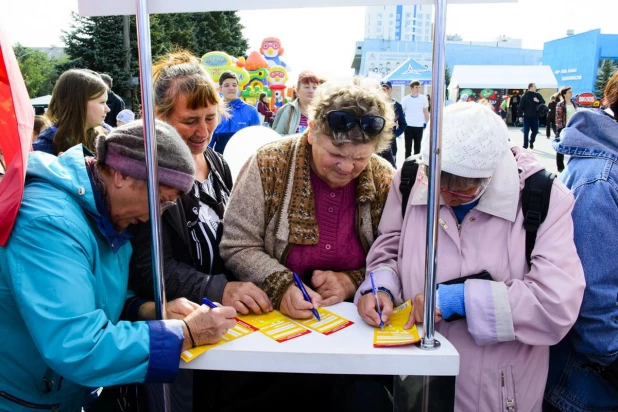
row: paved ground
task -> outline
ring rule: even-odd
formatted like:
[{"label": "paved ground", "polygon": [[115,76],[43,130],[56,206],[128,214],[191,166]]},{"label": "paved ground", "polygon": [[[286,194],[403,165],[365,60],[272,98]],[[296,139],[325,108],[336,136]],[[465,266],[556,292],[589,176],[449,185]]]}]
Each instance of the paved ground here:
[{"label": "paved ground", "polygon": [[[546,132],[543,126],[537,136],[532,152],[536,157],[545,167],[549,171],[553,173],[557,173],[555,158],[556,153],[552,147],[551,144],[554,138],[553,131],[550,139],[546,139]],[[510,140],[516,145],[523,146],[523,133],[521,132],[519,127],[509,127]],[[405,149],[403,135],[398,140],[397,164],[399,168],[404,161]],[[565,159],[565,165],[566,163],[567,159]]]}]

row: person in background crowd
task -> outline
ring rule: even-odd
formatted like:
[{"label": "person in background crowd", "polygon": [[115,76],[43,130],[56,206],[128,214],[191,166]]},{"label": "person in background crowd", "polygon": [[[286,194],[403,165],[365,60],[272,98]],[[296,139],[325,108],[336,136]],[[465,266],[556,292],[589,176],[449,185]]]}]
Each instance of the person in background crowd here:
[{"label": "person in background crowd", "polygon": [[519,90],[514,90],[509,102],[509,106],[511,111],[512,123],[513,127],[517,125],[518,107],[520,103],[521,99],[520,95]]},{"label": "person in background crowd", "polygon": [[[275,308],[294,319],[305,319],[313,316],[311,309],[351,300],[359,283],[363,280],[366,252],[377,235],[377,227],[394,171],[390,164],[375,154],[383,151],[390,144],[394,122],[393,106],[376,82],[357,80],[352,83],[340,85],[327,82],[319,87],[308,111],[308,128],[303,134],[283,139],[261,147],[247,162],[238,176],[225,216],[225,224],[220,250],[227,267],[240,280],[251,281],[264,290]],[[340,391],[339,402],[346,400],[345,390],[335,382],[336,376],[310,376],[306,380],[317,380],[319,391],[301,386],[312,395],[303,406],[319,406],[321,410],[381,410],[386,393],[382,387],[342,405],[331,404],[328,400],[335,391]],[[293,286],[293,273],[297,274],[307,286],[312,302],[305,301],[299,288]],[[275,379],[288,387],[287,377],[279,375]],[[286,391],[277,389],[278,398]],[[268,383],[278,389],[272,380]]]},{"label": "person in background crowd", "polygon": [[392,85],[389,81],[381,82],[382,91],[383,90],[392,102],[395,115],[395,125],[393,128],[393,137],[391,141],[390,147],[380,154],[379,155],[391,163],[394,168],[396,168],[397,138],[402,135],[406,128],[406,122],[404,113],[401,104],[392,98]]},{"label": "person in background crowd", "polygon": [[[429,119],[429,112],[428,110],[429,104],[426,97],[420,94],[420,82],[413,80],[410,84],[410,94],[403,98],[401,104],[404,111],[407,125],[405,131],[405,159],[414,154],[420,153],[420,147],[424,129]],[[414,151],[412,154],[412,147],[414,147]]]},{"label": "person in background crowd", "polygon": [[566,337],[550,350],[549,372],[545,394],[545,411],[587,412],[592,411],[618,411],[618,333],[616,296],[618,292],[618,262],[616,258],[618,251],[617,235],[618,231],[618,143],[618,71],[609,79],[604,92],[604,100],[609,110],[579,110],[572,115],[566,128],[560,130],[560,142],[554,142],[556,151],[570,156],[567,167],[559,179],[574,193],[575,203],[572,213],[574,224],[574,239],[584,270],[586,285],[582,306],[576,323]]},{"label": "person in background crowd", "polygon": [[281,135],[289,135],[304,132],[308,126],[308,109],[313,100],[315,91],[321,81],[315,74],[309,71],[302,71],[299,75],[295,90],[297,94],[297,98],[290,103],[285,104],[277,111],[272,128]]},{"label": "person in background crowd", "polygon": [[90,151],[94,151],[94,140],[97,134],[103,132],[99,127],[103,125],[106,115],[110,110],[106,103],[108,98],[107,87],[98,73],[85,69],[70,69],[61,75],[55,84],[46,116],[50,121],[52,125],[41,133],[33,146],[34,151],[43,151],[50,154],[57,155],[75,145],[82,144]]},{"label": "person in background crowd", "polygon": [[108,90],[107,104],[110,109],[105,118],[105,124],[115,128],[117,125],[117,116],[121,111],[125,109],[125,104],[122,98],[116,94],[112,91],[113,79],[109,75],[105,74],[101,74],[101,77],[107,86]]},{"label": "person in background crowd", "polygon": [[[186,52],[176,52],[162,57],[153,67],[153,77],[155,116],[167,122],[177,130],[191,152],[196,171],[191,190],[177,199],[177,206],[164,211],[161,219],[162,231],[165,289],[167,300],[186,298],[200,305],[203,297],[233,307],[241,314],[271,312],[272,306],[264,292],[252,283],[236,281],[228,278],[224,263],[219,253],[219,244],[223,230],[223,217],[232,187],[232,177],[228,166],[223,157],[208,146],[213,133],[225,110],[214,83],[197,58]],[[135,226],[129,281],[131,289],[139,296],[150,300],[154,298],[151,246],[151,231],[149,223]],[[211,372],[194,373],[183,369],[172,387],[172,403],[176,410],[188,410],[194,398],[193,410],[205,409],[204,403],[213,401],[203,394],[209,392],[204,389],[197,390],[192,398],[192,388],[218,388],[211,393],[224,389],[215,384],[205,382],[221,373]],[[163,404],[162,393],[159,386],[149,386],[147,391],[150,399],[150,412],[158,411]]]},{"label": "person in background crowd", "polygon": [[132,111],[128,109],[123,109],[125,110],[120,111],[116,117],[117,126],[121,126],[125,124],[129,123],[135,120],[135,115]]},{"label": "person in background crowd", "polygon": [[[147,177],[142,121],[137,121],[118,128],[109,135],[96,138],[96,159],[81,145],[74,146],[58,157],[36,151],[29,156],[24,197],[8,243],[0,249],[0,331],[3,353],[20,355],[0,357],[0,410],[10,411],[41,410],[80,411],[86,394],[96,387],[137,382],[172,382],[178,370],[181,352],[197,345],[217,342],[235,323],[236,311],[230,307],[208,308],[180,298],[167,304],[168,320],[142,322],[137,319],[154,319],[154,303],[133,297],[127,288],[129,260],[131,251],[127,229],[129,225],[149,220]],[[179,194],[191,190],[195,168],[189,151],[173,127],[157,121],[155,126],[161,211],[171,207]]]},{"label": "person in background crowd", "polygon": [[537,91],[535,83],[530,83],[528,86],[528,91],[522,96],[521,101],[518,106],[518,112],[520,119],[523,123],[523,127],[524,139],[523,146],[526,150],[529,144],[531,150],[533,149],[536,136],[538,134],[539,124],[539,119],[538,106],[545,103],[544,99]]},{"label": "person in background crowd", "polygon": [[259,95],[259,99],[257,109],[260,114],[264,116],[264,123],[270,123],[273,113],[270,109],[268,103],[266,99],[267,98],[267,94],[263,92]]},{"label": "person in background crowd", "polygon": [[32,139],[33,142],[35,142],[40,134],[45,130],[51,125],[49,121],[45,116],[41,115],[35,115],[34,120]]},{"label": "person in background crowd", "polygon": [[246,103],[238,97],[239,93],[238,79],[236,74],[229,71],[224,71],[219,78],[219,86],[225,102],[229,110],[228,114],[224,116],[214,132],[209,146],[222,155],[226,146],[231,137],[237,132],[242,129],[250,126],[261,125],[260,119],[256,108]]},{"label": "person in background crowd", "polygon": [[553,130],[555,136],[557,134],[556,121],[556,107],[558,102],[556,95],[552,95],[550,101],[548,105],[549,112],[547,113],[546,126],[546,137],[549,139],[551,136],[551,130]]},{"label": "person in background crowd", "polygon": [[[543,168],[530,153],[518,147],[509,148],[507,126],[493,111],[478,103],[457,103],[443,110],[439,220],[441,233],[438,238],[436,330],[451,342],[460,354],[460,373],[456,381],[455,411],[541,411],[550,347],[562,339],[576,320],[584,290],[583,270],[573,240],[573,195],[559,182],[554,180],[546,219],[539,227],[529,263],[526,254],[526,234],[520,198],[525,179]],[[387,322],[394,307],[409,299],[413,301],[413,311],[404,329],[423,321],[427,214],[429,138],[424,138],[418,171],[403,218],[399,171],[393,180],[379,227],[379,234],[368,255],[366,273],[373,272],[382,310],[382,321]],[[367,276],[355,295],[359,314],[369,325],[377,326],[380,322],[370,280]],[[486,270],[484,279],[477,277]],[[458,284],[443,284],[455,280]]]},{"label": "person in background crowd", "polygon": [[[556,127],[557,131],[556,138],[559,141],[561,132],[567,125],[569,120],[577,109],[572,98],[572,88],[570,87],[564,87],[560,90],[558,100],[556,107]],[[556,156],[557,172],[561,172],[565,169],[564,162],[564,153],[560,152],[557,152]]]},{"label": "person in background crowd", "polygon": [[509,96],[505,94],[502,98],[502,101],[500,105],[500,114],[505,123],[507,123],[508,110],[509,104]]}]

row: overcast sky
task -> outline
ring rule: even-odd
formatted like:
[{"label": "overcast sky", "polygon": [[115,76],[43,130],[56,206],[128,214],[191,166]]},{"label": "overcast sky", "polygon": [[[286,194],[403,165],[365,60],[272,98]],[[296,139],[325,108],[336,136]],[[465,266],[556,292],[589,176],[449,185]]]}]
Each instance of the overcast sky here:
[{"label": "overcast sky", "polygon": [[[245,27],[244,34],[249,40],[250,50],[258,49],[263,38],[271,36],[279,37],[285,50],[283,57],[292,70],[291,77],[301,70],[310,69],[328,78],[350,76],[352,72],[351,66],[356,41],[363,40],[365,15],[365,7],[241,11],[241,21]],[[501,35],[522,39],[524,48],[542,49],[544,42],[564,37],[567,29],[572,29],[577,33],[599,28],[606,34],[618,34],[615,18],[618,5],[616,0],[520,0],[516,3],[455,5],[447,6],[447,34],[460,34],[467,41],[491,40]],[[26,46],[61,46],[61,30],[68,30],[71,10],[77,11],[77,0],[0,0],[0,24],[13,43],[18,42]]]}]

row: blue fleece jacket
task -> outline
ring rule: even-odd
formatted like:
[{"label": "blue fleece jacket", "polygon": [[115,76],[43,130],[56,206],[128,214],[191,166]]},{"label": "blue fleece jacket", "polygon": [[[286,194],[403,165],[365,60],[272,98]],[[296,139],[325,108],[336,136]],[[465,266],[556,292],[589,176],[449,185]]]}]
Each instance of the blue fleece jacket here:
[{"label": "blue fleece jacket", "polygon": [[171,382],[177,373],[183,340],[182,323],[176,320],[144,322],[120,321],[125,302],[132,294],[127,290],[129,261],[132,251],[130,242],[109,235],[99,224],[101,219],[105,220],[96,204],[95,195],[85,164],[83,146],[78,144],[58,157],[40,152],[30,152],[27,168],[26,186],[20,210],[7,245],[0,250],[0,410],[20,411],[31,410],[26,405],[37,405],[36,409],[80,410],[87,388],[139,382]]}]

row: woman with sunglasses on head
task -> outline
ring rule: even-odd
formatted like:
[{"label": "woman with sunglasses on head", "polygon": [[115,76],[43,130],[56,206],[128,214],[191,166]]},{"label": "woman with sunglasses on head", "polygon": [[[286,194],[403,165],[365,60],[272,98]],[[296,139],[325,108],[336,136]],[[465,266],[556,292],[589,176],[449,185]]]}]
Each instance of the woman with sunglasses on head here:
[{"label": "woman with sunglasses on head", "polygon": [[[394,171],[390,165],[374,154],[389,146],[394,122],[393,107],[378,87],[360,84],[341,86],[325,84],[319,87],[309,112],[309,129],[303,133],[262,147],[245,165],[238,177],[226,214],[226,223],[221,244],[221,253],[229,269],[241,279],[255,283],[266,292],[274,306],[290,317],[301,319],[313,316],[310,309],[351,299],[364,276],[365,256],[377,233],[377,226]],[[299,289],[293,287],[293,273],[297,273],[307,285],[314,304],[307,303]]]},{"label": "woman with sunglasses on head", "polygon": [[[562,339],[576,320],[584,290],[583,270],[573,241],[573,195],[556,179],[550,182],[547,215],[535,232],[535,243],[528,261],[526,246],[528,239],[521,204],[533,205],[522,196],[526,188],[526,179],[544,168],[531,153],[520,147],[509,147],[507,126],[491,109],[476,103],[460,103],[444,108],[442,130],[440,200],[438,215],[437,263],[436,330],[450,341],[460,353],[460,373],[456,381],[455,411],[540,411],[548,369],[549,347]],[[413,301],[413,311],[405,328],[423,321],[427,216],[429,139],[427,133],[422,141],[418,170],[406,206],[402,210],[401,171],[394,178],[379,227],[380,236],[373,245],[367,259],[367,272],[373,273],[382,310],[382,321],[387,323],[394,307],[409,299]],[[370,281],[368,277],[359,288],[355,297],[359,314],[368,324],[376,326],[380,323]]]},{"label": "woman with sunglasses on head", "polygon": [[[305,319],[314,316],[311,309],[351,300],[365,273],[364,267],[366,254],[377,235],[377,227],[394,172],[390,164],[376,155],[390,145],[394,123],[393,106],[377,83],[363,83],[359,80],[351,84],[339,85],[328,83],[319,86],[308,112],[308,128],[304,133],[280,140],[262,147],[246,162],[238,177],[225,214],[226,223],[220,248],[227,267],[240,279],[253,282],[265,291],[274,307],[292,318]],[[294,284],[293,273],[301,278],[312,300],[309,304]],[[307,379],[327,389],[333,377],[308,375]],[[383,398],[377,396],[363,405],[361,410],[381,410],[373,402],[381,402]],[[318,393],[317,406],[331,393],[326,390],[310,391],[303,387],[309,393]],[[288,378],[282,377],[280,383],[285,384]],[[328,400],[327,406],[338,410]],[[350,403],[346,408],[354,410]]]}]

